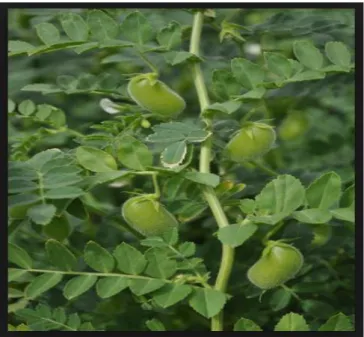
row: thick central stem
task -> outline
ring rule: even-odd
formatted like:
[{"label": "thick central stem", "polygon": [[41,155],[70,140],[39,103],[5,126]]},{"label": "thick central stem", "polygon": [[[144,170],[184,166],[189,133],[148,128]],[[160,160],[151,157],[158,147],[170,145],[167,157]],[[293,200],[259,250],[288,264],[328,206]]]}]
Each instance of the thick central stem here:
[{"label": "thick central stem", "polygon": [[[234,249],[226,245],[222,245],[222,256],[218,274],[214,288],[225,293],[232,268],[234,259]],[[203,193],[206,200],[220,229],[229,225],[228,220],[219,201],[214,190],[210,187],[205,187]],[[199,101],[201,113],[210,105],[209,99],[202,71],[199,63],[195,62],[193,65],[194,82]],[[200,42],[203,22],[203,12],[199,12],[195,14],[194,19],[190,44],[190,52],[199,57]],[[212,141],[211,136],[202,143],[201,147],[199,169],[201,173],[209,173],[210,171]],[[223,331],[223,311],[220,311],[220,313],[212,318],[211,323],[211,331]],[[203,118],[209,130],[211,130],[212,123],[209,118]]]}]

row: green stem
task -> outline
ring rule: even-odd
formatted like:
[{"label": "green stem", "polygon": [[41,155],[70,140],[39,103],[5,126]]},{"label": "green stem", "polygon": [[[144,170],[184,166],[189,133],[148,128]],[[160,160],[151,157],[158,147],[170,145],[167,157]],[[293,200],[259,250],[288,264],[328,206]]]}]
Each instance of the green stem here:
[{"label": "green stem", "polygon": [[159,198],[160,198],[161,193],[160,192],[160,188],[157,180],[157,176],[158,174],[156,173],[152,175],[153,183],[155,194],[156,197]]},{"label": "green stem", "polygon": [[[226,245],[222,245],[222,256],[219,270],[214,288],[225,293],[232,268],[234,259],[234,249],[231,247]],[[210,187],[206,187],[203,191],[204,196],[220,229],[229,225],[228,220],[219,201],[214,190]],[[199,102],[202,116],[204,110],[210,105],[207,90],[201,68],[199,63],[195,62],[193,65],[194,82]],[[203,13],[197,12],[194,17],[190,46],[190,52],[198,56],[203,22]],[[205,173],[210,173],[211,149],[212,145],[211,136],[201,144],[199,171]],[[223,311],[220,311],[220,313],[211,319],[211,331],[223,331]],[[206,124],[208,129],[211,129],[212,123],[210,119],[202,117]]]},{"label": "green stem", "polygon": [[278,176],[279,174],[279,173],[263,165],[256,161],[252,161],[250,162],[258,168],[270,175],[273,176]]},{"label": "green stem", "polygon": [[272,236],[276,233],[283,227],[285,223],[282,220],[281,222],[274,226],[272,230],[271,230],[266,234],[262,240],[262,243],[265,245]]},{"label": "green stem", "polygon": [[159,75],[159,72],[155,65],[140,51],[138,49],[138,53],[139,55],[143,60],[155,74]]}]

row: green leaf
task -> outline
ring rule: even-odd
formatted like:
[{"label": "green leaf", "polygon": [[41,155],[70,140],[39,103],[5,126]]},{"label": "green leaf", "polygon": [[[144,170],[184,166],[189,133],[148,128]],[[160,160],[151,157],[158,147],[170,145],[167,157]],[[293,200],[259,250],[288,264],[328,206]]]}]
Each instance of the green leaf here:
[{"label": "green leaf", "polygon": [[278,53],[265,52],[264,54],[268,68],[272,73],[278,76],[280,77],[278,78],[283,78],[287,79],[291,77],[292,73],[292,68],[291,64],[287,58],[283,55]]},{"label": "green leaf", "polygon": [[157,319],[153,318],[153,319],[146,321],[146,326],[147,326],[149,330],[154,331],[166,331],[166,330],[162,322]]},{"label": "green leaf", "polygon": [[25,289],[25,295],[27,298],[31,298],[33,299],[46,292],[57,285],[57,284],[61,282],[63,275],[58,273],[45,273],[35,278]]},{"label": "green leaf", "polygon": [[350,222],[355,223],[355,212],[353,208],[352,207],[349,207],[345,208],[341,208],[330,210],[330,212],[334,218]]},{"label": "green leaf", "polygon": [[174,168],[179,166],[183,161],[187,153],[187,145],[185,141],[180,141],[172,144],[165,148],[161,155],[161,161],[163,166],[169,168]]},{"label": "green leaf", "polygon": [[342,313],[338,313],[330,318],[320,327],[318,331],[331,331],[329,332],[336,331],[355,331],[352,324],[350,320],[347,316]]},{"label": "green leaf", "polygon": [[20,283],[25,276],[26,279],[28,275],[29,277],[29,273],[25,270],[18,269],[12,268],[8,268],[8,281],[9,283],[15,281],[20,280]]},{"label": "green leaf", "polygon": [[45,247],[48,257],[52,264],[56,266],[62,270],[70,271],[74,269],[77,263],[77,259],[71,252],[69,249],[59,242],[53,239],[49,239],[46,243]]},{"label": "green leaf", "polygon": [[115,276],[110,277],[106,277],[101,279],[97,282],[96,288],[96,291],[99,297],[103,298],[103,299],[111,297],[117,294],[127,288],[129,284],[129,280],[127,278],[120,276]]},{"label": "green leaf", "polygon": [[162,238],[168,245],[173,246],[177,244],[179,238],[178,233],[178,228],[172,228],[163,232],[162,237]]},{"label": "green leaf", "polygon": [[40,204],[42,205],[37,205],[33,206],[27,210],[27,214],[31,219],[34,223],[41,225],[46,225],[50,223],[55,214],[57,210],[55,206],[51,204]]},{"label": "green leaf", "polygon": [[173,21],[164,27],[160,30],[157,36],[157,40],[159,44],[169,50],[177,47],[180,46],[182,39],[182,31],[181,27],[179,23],[175,21]]},{"label": "green leaf", "polygon": [[146,257],[147,257],[148,263],[145,273],[155,278],[167,279],[174,275],[177,270],[177,265],[176,261],[171,259],[166,255],[154,250],[152,250],[147,252]]},{"label": "green leaf", "polygon": [[53,24],[45,22],[36,25],[35,28],[38,36],[41,40],[42,42],[48,46],[50,46],[56,44],[60,39],[60,34],[58,30]]},{"label": "green leaf", "polygon": [[56,148],[52,149],[49,149],[45,151],[40,152],[36,154],[30,159],[26,162],[29,166],[30,165],[33,169],[41,171],[43,166],[50,161],[56,158],[61,157],[64,155],[62,151]]},{"label": "green leaf", "polygon": [[8,184],[8,193],[21,193],[33,191],[38,190],[39,186],[35,183],[31,181],[22,179],[11,179]]},{"label": "green leaf", "polygon": [[130,289],[135,295],[140,296],[153,292],[159,289],[165,285],[165,281],[157,279],[131,279],[130,282],[129,287]]},{"label": "green leaf", "polygon": [[246,89],[254,89],[263,83],[265,75],[264,71],[262,67],[248,60],[241,58],[236,58],[231,61],[231,66],[232,72],[237,81]]},{"label": "green leaf", "polygon": [[240,102],[234,101],[230,100],[232,101],[228,101],[221,103],[215,103],[211,105],[209,105],[204,111],[204,115],[205,113],[216,112],[221,112],[226,114],[230,114],[235,112],[236,111],[240,108],[241,104]]},{"label": "green leaf", "polygon": [[308,299],[309,300],[305,300],[301,301],[300,306],[301,304],[302,309],[306,314],[317,318],[318,319],[324,319],[328,317],[335,313],[336,311],[330,304],[321,301]]},{"label": "green leaf", "polygon": [[225,100],[229,99],[233,96],[239,95],[241,91],[241,87],[239,83],[238,83],[233,75],[230,71],[223,69],[213,70],[212,79],[212,88],[214,92],[220,99]]},{"label": "green leaf", "polygon": [[321,224],[329,222],[331,220],[332,216],[329,211],[323,209],[313,208],[311,209],[307,209],[299,211],[293,212],[292,217],[298,221],[303,223],[316,224]]},{"label": "green leaf", "polygon": [[223,228],[220,228],[218,232],[218,239],[224,244],[228,245],[232,247],[236,247],[240,246],[254,234],[258,228],[256,225],[249,223],[247,224],[241,223],[237,224],[233,224]]},{"label": "green leaf", "polygon": [[283,288],[281,288],[277,290],[271,295],[269,302],[269,304],[273,311],[279,311],[287,307],[289,304],[291,300],[292,296],[292,294]]},{"label": "green leaf", "polygon": [[18,40],[9,40],[8,43],[8,48],[9,56],[12,56],[21,54],[26,53],[30,51],[35,48],[34,46],[27,42]]},{"label": "green leaf", "polygon": [[119,270],[128,274],[138,275],[144,270],[147,264],[147,260],[145,258],[143,254],[133,247],[124,242],[117,246],[114,251],[113,254],[116,259],[117,263],[117,267]]},{"label": "green leaf", "polygon": [[164,287],[156,292],[153,296],[153,300],[160,306],[163,308],[167,308],[183,300],[192,292],[192,288],[191,287],[187,285],[177,284],[169,284]]},{"label": "green leaf", "polygon": [[[78,47],[83,45],[83,42],[69,41],[65,41],[67,42],[62,42],[56,43],[50,46],[43,46],[35,48],[32,50],[28,52],[28,56],[38,55],[41,54],[52,52],[60,50],[71,49],[75,49]],[[51,91],[46,93],[62,92],[63,91],[58,89],[57,91]],[[33,85],[29,85],[30,88]],[[54,86],[49,85],[52,87]]]},{"label": "green leaf", "polygon": [[351,54],[347,47],[344,43],[335,41],[336,42],[327,42],[325,46],[325,52],[328,59],[334,64],[345,68],[350,67],[351,63]]},{"label": "green leaf", "polygon": [[111,272],[114,268],[115,262],[113,256],[105,249],[95,242],[89,241],[86,246],[84,252],[84,259],[87,265],[93,269],[102,273],[107,273]]},{"label": "green leaf", "polygon": [[196,245],[192,242],[184,242],[178,246],[178,249],[179,253],[185,257],[190,257],[194,255],[196,251]]},{"label": "green leaf", "polygon": [[141,142],[135,138],[131,136],[123,136],[117,144],[116,148],[118,160],[126,167],[130,169],[137,170],[145,170],[148,166],[152,166],[153,160],[153,156],[146,145]]},{"label": "green leaf", "polygon": [[35,104],[30,100],[25,100],[20,103],[18,107],[18,110],[21,114],[25,116],[29,116],[33,114],[35,112],[36,108]]},{"label": "green leaf", "polygon": [[325,78],[325,74],[322,72],[320,72],[312,70],[308,70],[308,71],[301,72],[288,79],[283,82],[286,83],[297,82],[306,81],[317,80]]},{"label": "green leaf", "polygon": [[256,323],[251,320],[245,318],[241,318],[235,323],[234,328],[233,332],[234,331],[263,331]]},{"label": "green leaf", "polygon": [[210,318],[214,316],[220,312],[223,308],[225,304],[227,299],[225,294],[219,291],[212,289],[205,288],[203,289],[197,289],[195,288],[189,300],[189,304],[195,311],[199,313],[206,318]]},{"label": "green leaf", "polygon": [[128,40],[136,43],[139,45],[143,45],[147,42],[151,41],[155,37],[155,33],[152,26],[150,25],[148,20],[138,11],[129,14],[121,24],[121,30],[124,37]]},{"label": "green leaf", "polygon": [[60,20],[62,27],[69,38],[74,41],[86,41],[88,38],[88,27],[86,23],[81,16],[75,13],[69,12],[65,13],[63,13],[60,19]]},{"label": "green leaf", "polygon": [[323,56],[319,50],[315,47],[311,41],[296,41],[293,45],[293,51],[295,55],[299,62],[303,64],[306,67],[310,69],[317,70],[321,69],[323,65]]},{"label": "green leaf", "polygon": [[216,187],[220,182],[220,177],[217,175],[211,173],[195,172],[186,172],[184,175],[185,178],[194,182],[205,185],[213,187]]},{"label": "green leaf", "polygon": [[85,192],[81,189],[77,187],[69,186],[66,187],[56,188],[48,190],[44,193],[44,198],[47,199],[71,199],[76,198],[84,194]]},{"label": "green leaf", "polygon": [[120,178],[129,174],[130,174],[130,171],[126,170],[121,170],[123,171],[116,171],[104,172],[96,173],[95,175],[85,178],[85,182],[87,186],[87,190],[90,190],[96,186],[106,183],[110,183]]},{"label": "green leaf", "polygon": [[67,282],[65,286],[63,291],[63,295],[69,300],[70,300],[79,296],[87,291],[95,284],[97,280],[97,276],[93,275],[84,275],[86,276],[81,275],[83,276],[78,276],[73,278]]},{"label": "green leaf", "polygon": [[9,99],[8,100],[7,109],[8,113],[10,113],[14,111],[16,107],[16,105],[13,100]]},{"label": "green leaf", "polygon": [[239,208],[240,208],[243,213],[247,214],[251,214],[255,211],[256,207],[256,205],[255,200],[246,198],[248,199],[244,199],[240,200]]},{"label": "green leaf", "polygon": [[254,100],[259,100],[263,98],[266,92],[266,89],[262,87],[258,87],[258,88],[251,90],[250,90],[244,94],[239,96],[237,96],[233,99],[244,102],[249,101],[247,102]]},{"label": "green leaf", "polygon": [[71,185],[75,185],[83,181],[84,178],[76,174],[64,174],[60,171],[61,172],[57,173],[52,172],[48,174],[45,175],[43,181],[43,188],[46,189],[54,189],[64,187]]},{"label": "green leaf", "polygon": [[340,201],[340,207],[354,207],[355,205],[355,184],[353,184],[346,189],[342,195]]},{"label": "green leaf", "polygon": [[191,53],[186,51],[171,51],[163,54],[166,60],[166,62],[172,66],[178,65],[187,62],[200,62],[202,59],[194,54]]},{"label": "green leaf", "polygon": [[329,172],[322,175],[317,179],[307,188],[306,193],[306,198],[310,207],[314,208],[327,209],[337,203],[340,197],[341,193],[341,179],[339,175],[334,172]]},{"label": "green leaf", "polygon": [[257,208],[259,211],[259,215],[275,215],[278,221],[282,216],[290,214],[303,204],[305,195],[305,190],[300,181],[291,175],[280,175],[265,186],[261,192],[256,196],[255,200]]},{"label": "green leaf", "polygon": [[25,269],[31,269],[32,267],[32,260],[31,258],[25,250],[14,244],[10,243],[8,243],[8,260],[16,265]]},{"label": "green leaf", "polygon": [[104,12],[100,10],[92,10],[88,12],[87,23],[90,31],[93,37],[100,41],[111,40],[117,38],[119,31],[119,27],[116,21],[111,17]]},{"label": "green leaf", "polygon": [[305,320],[301,315],[294,313],[291,313],[284,315],[277,324],[274,329],[274,331],[310,331],[310,329]]},{"label": "green leaf", "polygon": [[80,165],[86,169],[93,172],[107,172],[117,170],[117,164],[113,156],[112,156],[106,152],[101,150],[97,148],[86,146],[79,146],[76,151],[76,157]]},{"label": "green leaf", "polygon": [[62,92],[62,89],[60,89],[56,86],[52,84],[40,83],[32,83],[34,84],[29,84],[25,86],[20,90],[24,91],[35,92],[40,92],[43,94],[59,93]]}]

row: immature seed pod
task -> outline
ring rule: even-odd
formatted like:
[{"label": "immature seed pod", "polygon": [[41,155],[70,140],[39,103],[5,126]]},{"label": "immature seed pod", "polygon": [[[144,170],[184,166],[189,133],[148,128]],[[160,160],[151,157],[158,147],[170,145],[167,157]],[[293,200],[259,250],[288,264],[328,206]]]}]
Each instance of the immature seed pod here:
[{"label": "immature seed pod", "polygon": [[309,126],[309,122],[307,118],[304,114],[300,113],[296,112],[298,113],[293,113],[288,115],[282,122],[279,128],[278,129],[278,134],[281,139],[285,141],[288,141],[293,140],[303,135],[307,130]]},{"label": "immature seed pod", "polygon": [[126,222],[134,229],[146,237],[151,236],[158,236],[170,229],[179,225],[175,218],[162,204],[155,200],[152,200],[150,196],[143,195],[131,198],[124,203],[122,207],[122,215]]},{"label": "immature seed pod", "polygon": [[303,265],[304,259],[300,251],[291,245],[280,242],[269,241],[268,246],[264,249],[260,258],[248,271],[247,276],[250,282],[256,286],[264,290],[273,288],[283,284],[295,276],[299,271]]},{"label": "immature seed pod", "polygon": [[241,163],[247,160],[251,160],[264,154],[270,150],[275,142],[276,136],[274,129],[270,126],[266,124],[253,122],[255,123],[248,123],[239,130],[233,137],[227,145],[225,150],[228,157],[234,162]]},{"label": "immature seed pod", "polygon": [[150,74],[144,74],[133,77],[129,82],[127,89],[130,96],[138,105],[154,114],[154,115],[164,119],[169,119],[177,117],[185,108],[186,104],[183,98],[180,96],[164,83],[156,79],[156,75],[152,73]]}]

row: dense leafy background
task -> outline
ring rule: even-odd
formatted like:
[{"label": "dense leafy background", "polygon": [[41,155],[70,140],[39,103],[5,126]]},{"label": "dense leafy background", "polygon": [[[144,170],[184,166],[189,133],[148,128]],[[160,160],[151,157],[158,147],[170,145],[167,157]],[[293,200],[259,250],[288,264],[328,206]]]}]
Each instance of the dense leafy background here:
[{"label": "dense leafy background", "polygon": [[[53,201],[49,206],[9,220],[9,241],[25,249],[34,260],[34,268],[54,269],[47,260],[51,244],[48,240],[53,237],[64,243],[78,259],[90,239],[112,252],[123,241],[140,249],[139,240],[126,229],[120,214],[120,206],[129,196],[128,192],[137,191],[152,192],[152,185],[148,178],[140,176],[134,178],[124,177],[116,184],[99,184],[80,201],[77,197],[96,181],[75,187],[85,176],[77,164],[72,150],[81,144],[103,148],[125,123],[123,119],[107,113],[100,106],[100,99],[107,98],[120,102],[125,99],[128,74],[150,71],[136,51],[128,46],[140,31],[125,23],[127,16],[135,10],[127,9],[83,10],[31,9],[11,9],[9,13],[9,69],[8,86],[10,114],[8,128],[11,168],[14,175],[32,174],[32,170],[19,164],[47,149],[59,148],[66,153],[58,163],[55,152],[33,161],[35,171],[44,173],[61,165],[66,160],[69,172],[57,171],[44,178],[57,196],[47,195]],[[240,121],[253,107],[257,110],[252,120],[269,119],[279,129],[287,114],[294,111],[308,120],[308,131],[292,141],[285,141],[278,137],[276,147],[266,155],[262,163],[283,174],[295,176],[306,188],[326,172],[329,180],[338,179],[342,182],[341,191],[346,191],[339,207],[349,207],[354,177],[354,73],[349,71],[327,73],[324,79],[292,83],[269,91],[263,103],[245,102],[234,114],[224,115],[223,122],[214,124],[220,136],[214,147],[216,156],[212,166],[212,172],[246,187],[237,194],[235,200],[253,198],[274,178],[253,165],[233,166],[220,156],[221,148]],[[353,223],[335,218],[331,219],[332,235],[324,246],[312,247],[312,226],[303,225],[294,218],[287,219],[285,228],[276,234],[276,238],[301,238],[293,242],[305,255],[305,265],[300,275],[287,283],[287,287],[270,290],[259,299],[260,292],[247,281],[246,272],[262,251],[261,240],[270,226],[261,224],[257,233],[236,251],[236,260],[228,291],[233,296],[225,305],[225,319],[228,330],[242,317],[254,321],[265,330],[272,330],[283,315],[292,312],[303,315],[314,331],[332,316],[340,312],[354,318],[354,238]],[[285,10],[275,9],[215,9],[215,17],[206,17],[201,44],[203,59],[202,67],[213,103],[227,100],[216,87],[216,70],[229,69],[232,58],[245,58],[262,65],[264,61],[263,56],[254,52],[257,46],[264,51],[277,52],[294,59],[293,42],[308,39],[323,53],[326,43],[333,41],[343,42],[354,56],[354,10],[318,9]],[[52,328],[41,325],[33,312],[18,311],[23,308],[34,309],[39,303],[47,307],[38,307],[41,316],[49,316],[54,308],[63,307],[69,315],[77,312],[87,331],[90,321],[95,329],[122,331],[147,330],[146,320],[150,329],[158,329],[157,319],[164,323],[166,330],[204,331],[209,329],[209,321],[185,304],[157,310],[150,305],[147,298],[124,291],[112,297],[100,300],[93,288],[78,297],[62,296],[63,282],[38,297],[22,292],[35,275],[26,274],[10,283],[10,323],[16,325],[26,322],[35,330]],[[178,22],[181,30],[181,44],[175,50],[188,51],[193,13],[188,10],[166,9],[139,9],[152,29],[143,31],[148,40],[142,47],[153,50],[147,56],[161,72],[161,79],[182,96],[188,104],[182,118],[186,123],[197,117],[199,108],[188,60],[191,55],[178,55],[183,62],[176,61],[176,52],[159,50],[155,35],[172,21]],[[164,204],[183,221],[191,218],[191,207],[201,204],[199,216],[183,223],[180,228],[180,240],[196,243],[196,256],[203,259],[213,281],[220,262],[220,243],[215,236],[216,224],[201,200],[196,199],[196,186],[189,179],[175,196],[178,179],[168,178],[161,180]],[[90,41],[101,41],[98,47],[87,50],[84,43],[52,51],[53,38],[47,23],[53,23],[61,32],[60,41],[68,39],[60,22],[72,17],[73,13],[82,16],[92,32]],[[218,39],[223,19],[244,26],[237,35],[243,39]],[[10,192],[14,201],[14,192],[20,198],[33,186],[15,183]],[[104,15],[104,30],[99,29],[93,15]],[[236,220],[238,209],[230,204],[228,211],[229,218]],[[153,132],[148,129],[138,129],[137,138],[142,139]],[[82,39],[82,31],[76,30],[66,34],[75,40]],[[70,326],[79,327],[78,318],[69,316]],[[24,54],[34,46],[41,47],[31,56]],[[54,106],[56,111],[50,119],[49,106]],[[131,110],[139,117],[141,112],[132,105]],[[50,167],[43,172],[39,160]],[[105,36],[112,36],[110,45],[106,45]],[[340,316],[340,324],[352,324]],[[183,210],[180,205],[194,197]],[[78,260],[80,270],[86,270],[83,262]],[[105,130],[108,135],[92,136]],[[67,319],[58,312],[54,317]],[[191,164],[197,167],[196,155]],[[128,160],[126,167],[136,166]],[[248,322],[241,322],[242,331]],[[63,183],[66,179],[69,183],[66,188]],[[18,106],[11,109],[12,101]],[[159,123],[151,118],[151,124]],[[49,249],[43,249],[46,241]],[[59,217],[52,218],[56,211]]]}]

